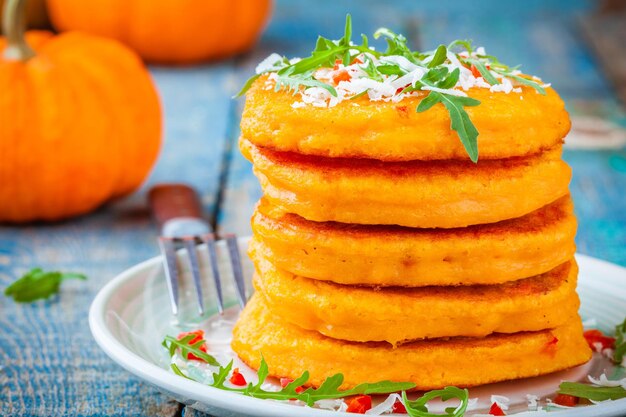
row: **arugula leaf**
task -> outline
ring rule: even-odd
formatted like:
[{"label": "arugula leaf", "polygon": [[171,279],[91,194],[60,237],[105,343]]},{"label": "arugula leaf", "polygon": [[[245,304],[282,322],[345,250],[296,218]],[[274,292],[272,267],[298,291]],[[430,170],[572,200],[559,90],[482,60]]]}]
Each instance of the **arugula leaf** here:
[{"label": "arugula leaf", "polygon": [[180,349],[183,358],[187,358],[190,353],[194,355],[212,366],[219,366],[219,362],[212,356],[200,349],[201,346],[206,343],[205,340],[200,340],[196,343],[190,344],[191,341],[198,336],[191,334],[193,335],[188,335],[180,339],[170,336],[166,336],[161,345],[167,349],[171,357],[175,354],[176,350]]},{"label": "arugula leaf", "polygon": [[233,359],[225,367],[219,366],[218,372],[212,374],[213,378],[213,382],[211,386],[222,389],[227,389],[224,384],[228,377],[230,373],[233,366]]},{"label": "arugula leaf", "polygon": [[462,143],[472,162],[476,163],[478,159],[478,155],[477,138],[479,133],[463,107],[470,106],[476,106],[480,104],[480,101],[469,97],[463,97],[440,93],[432,90],[427,97],[421,101],[416,110],[420,112],[426,111],[436,104],[440,102],[445,106],[449,113],[451,121],[451,129],[456,131]]},{"label": "arugula leaf", "polygon": [[176,364],[172,363],[171,362],[170,367],[175,374],[190,380],[193,380],[184,374]]},{"label": "arugula leaf", "polygon": [[278,92],[281,88],[285,88],[295,94],[299,89],[300,86],[304,86],[305,88],[318,87],[325,89],[332,95],[336,97],[337,95],[335,88],[327,84],[317,80],[313,76],[313,72],[311,71],[301,74],[294,74],[294,67],[289,67],[284,70],[282,70],[277,73],[277,78],[275,88]]},{"label": "arugula leaf", "polygon": [[626,354],[626,318],[622,323],[616,326],[615,335],[615,344],[613,357],[613,361],[618,364],[622,363]]},{"label": "arugula leaf", "polygon": [[[468,406],[469,396],[467,389],[460,389],[456,387],[450,386],[440,390],[434,390],[426,393],[421,397],[414,401],[410,401],[406,395],[406,391],[402,393],[402,401],[406,409],[408,415],[412,417],[435,417],[440,416],[463,417]],[[445,414],[436,414],[428,412],[427,406],[428,402],[439,397],[444,402],[453,399],[458,399],[460,402],[459,406],[455,407],[449,407],[445,409]]]},{"label": "arugula leaf", "polygon": [[344,34],[343,38],[340,40],[339,45],[347,47],[346,51],[344,53],[343,59],[343,63],[345,66],[350,65],[351,61],[350,50],[352,31],[352,26],[351,15],[347,13],[345,23]]},{"label": "arugula leaf", "polygon": [[46,299],[53,295],[58,293],[60,288],[61,282],[65,280],[71,279],[88,280],[84,274],[75,273],[51,272],[46,272],[39,268],[34,268],[7,287],[4,291],[5,295],[11,297],[17,302],[25,303],[41,299]]},{"label": "arugula leaf", "polygon": [[428,96],[421,100],[416,110],[418,113],[426,111],[436,104],[440,102],[440,98],[438,94],[434,92],[430,92]]},{"label": "arugula leaf", "polygon": [[438,66],[442,64],[446,61],[447,57],[447,50],[446,46],[442,45],[440,45],[435,52],[433,57],[429,64],[428,63],[428,68],[432,68]]},{"label": "arugula leaf", "polygon": [[388,47],[384,54],[387,55],[397,55],[402,56],[406,58],[411,62],[417,64],[418,62],[413,53],[406,44],[406,39],[403,35],[397,34],[390,30],[386,28],[379,28],[373,35],[375,39],[379,39],[382,35],[387,40]]},{"label": "arugula leaf", "polygon": [[547,95],[545,89],[537,82],[527,78],[522,77],[518,75],[514,75],[510,69],[502,70],[504,69],[495,69],[496,72],[506,77],[514,80],[521,84],[532,87],[539,93],[543,95]]},{"label": "arugula leaf", "polygon": [[626,398],[626,391],[622,386],[615,387],[593,386],[593,385],[571,382],[562,382],[559,387],[558,394],[565,394],[594,401],[618,400],[616,399]]},{"label": "arugula leaf", "polygon": [[361,68],[368,76],[370,78],[376,81],[382,81],[382,76],[380,75],[381,73],[375,65],[373,61],[370,57],[366,56],[365,57],[365,66],[361,66]]},{"label": "arugula leaf", "polygon": [[476,163],[478,160],[478,154],[477,138],[479,133],[464,108],[466,106],[476,106],[480,104],[480,101],[467,97],[461,97],[438,93],[441,97],[441,101],[449,112],[451,121],[451,129],[456,131],[462,143],[472,162]]},{"label": "arugula leaf", "polygon": [[398,65],[388,64],[383,64],[385,65],[380,65],[374,68],[381,74],[388,75],[404,75],[405,73]]},{"label": "arugula leaf", "polygon": [[433,86],[440,80],[448,75],[448,67],[441,67],[439,68],[434,68],[429,70],[420,80],[423,83]]},{"label": "arugula leaf", "polygon": [[251,87],[254,82],[260,77],[266,73],[260,73],[254,75],[248,79],[240,90],[233,98],[237,98],[243,96]]},{"label": "arugula leaf", "polygon": [[473,50],[472,42],[469,40],[455,40],[448,45],[447,49],[450,50],[455,48],[456,47],[460,47],[464,49],[469,53],[470,53],[470,55]]},{"label": "arugula leaf", "polygon": [[460,72],[459,68],[456,68],[444,78],[441,80],[436,82],[436,86],[443,89],[450,89],[454,87],[458,81],[459,80]]},{"label": "arugula leaf", "polygon": [[478,70],[485,81],[492,85],[500,84],[499,80],[487,69],[483,62],[477,59],[469,59],[464,61],[475,66],[477,70]]}]

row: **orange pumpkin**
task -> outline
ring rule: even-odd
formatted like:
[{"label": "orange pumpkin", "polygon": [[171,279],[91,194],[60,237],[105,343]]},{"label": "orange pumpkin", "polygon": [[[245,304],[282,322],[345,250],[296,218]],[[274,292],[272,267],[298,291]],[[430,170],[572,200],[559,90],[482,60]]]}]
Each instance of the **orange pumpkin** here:
[{"label": "orange pumpkin", "polygon": [[116,39],[123,42],[135,50],[146,60],[152,62],[185,64],[229,56],[250,49],[263,27],[271,9],[271,0],[56,0],[47,0],[50,17],[54,27],[60,31],[79,30]]},{"label": "orange pumpkin", "polygon": [[137,55],[116,41],[78,33],[69,33],[56,36],[48,32],[30,32],[24,36],[24,1],[8,0],[5,11],[5,31],[7,38],[0,38],[0,168],[0,222],[21,222],[37,220],[57,220],[91,211],[110,199],[130,193],[142,183],[154,163],[160,146],[161,128],[161,113],[157,93],[148,73]]}]

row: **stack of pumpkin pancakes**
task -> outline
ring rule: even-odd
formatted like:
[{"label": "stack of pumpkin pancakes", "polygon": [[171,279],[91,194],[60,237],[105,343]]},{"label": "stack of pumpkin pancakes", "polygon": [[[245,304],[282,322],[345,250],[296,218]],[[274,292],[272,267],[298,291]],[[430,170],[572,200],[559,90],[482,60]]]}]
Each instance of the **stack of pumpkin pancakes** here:
[{"label": "stack of pumpkin pancakes", "polygon": [[263,76],[249,89],[242,122],[241,151],[252,162],[264,192],[251,221],[254,234],[249,251],[256,267],[254,294],[235,327],[232,348],[247,364],[258,368],[262,354],[273,376],[295,378],[308,370],[314,387],[336,372],[344,374],[344,388],[378,380],[411,381],[422,391],[452,385],[464,387],[543,374],[575,366],[590,360],[591,353],[583,337],[576,286],[578,268],[574,260],[576,223],[568,190],[571,172],[561,158],[561,144],[571,124],[562,101],[550,87],[544,96],[525,86],[519,94],[490,93],[488,89],[471,89],[467,94],[483,103],[468,110],[479,133],[480,162],[473,164],[450,126],[449,113],[440,104],[421,114],[414,111],[423,96],[408,97],[397,103],[369,101],[366,97],[330,108],[292,107],[293,97],[289,92],[268,90]]}]

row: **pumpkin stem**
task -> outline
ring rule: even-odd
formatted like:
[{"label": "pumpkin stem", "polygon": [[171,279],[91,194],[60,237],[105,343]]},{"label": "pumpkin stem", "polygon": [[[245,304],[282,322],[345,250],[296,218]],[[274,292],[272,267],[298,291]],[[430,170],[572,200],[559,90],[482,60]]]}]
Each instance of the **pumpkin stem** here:
[{"label": "pumpkin stem", "polygon": [[4,7],[2,26],[3,31],[7,39],[7,46],[3,52],[4,59],[15,60],[25,61],[35,56],[35,52],[28,44],[25,39],[26,23],[26,0],[6,0]]}]

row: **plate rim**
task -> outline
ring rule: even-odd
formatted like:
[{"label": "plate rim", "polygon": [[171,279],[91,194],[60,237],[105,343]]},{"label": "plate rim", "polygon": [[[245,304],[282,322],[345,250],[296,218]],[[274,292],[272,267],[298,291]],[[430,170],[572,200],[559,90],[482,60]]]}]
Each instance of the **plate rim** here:
[{"label": "plate rim", "polygon": [[[90,307],[88,320],[91,333],[96,342],[110,359],[132,374],[154,385],[191,400],[209,404],[213,407],[238,413],[256,416],[265,415],[276,417],[292,417],[300,415],[338,416],[336,411],[302,407],[244,396],[208,386],[198,382],[180,377],[134,353],[125,347],[110,331],[105,320],[105,307],[118,288],[136,278],[141,271],[152,268],[162,262],[162,256],[156,256],[126,269],[107,283],[99,290]],[[593,417],[599,412],[610,413],[626,411],[626,399],[610,401],[591,406],[554,411],[560,416]],[[610,270],[612,274],[622,274],[626,277],[626,268],[610,262],[590,256],[576,253],[576,258],[578,262]],[[531,411],[521,413],[525,416],[542,415]],[[239,237],[240,242],[250,239],[250,237]]]}]

